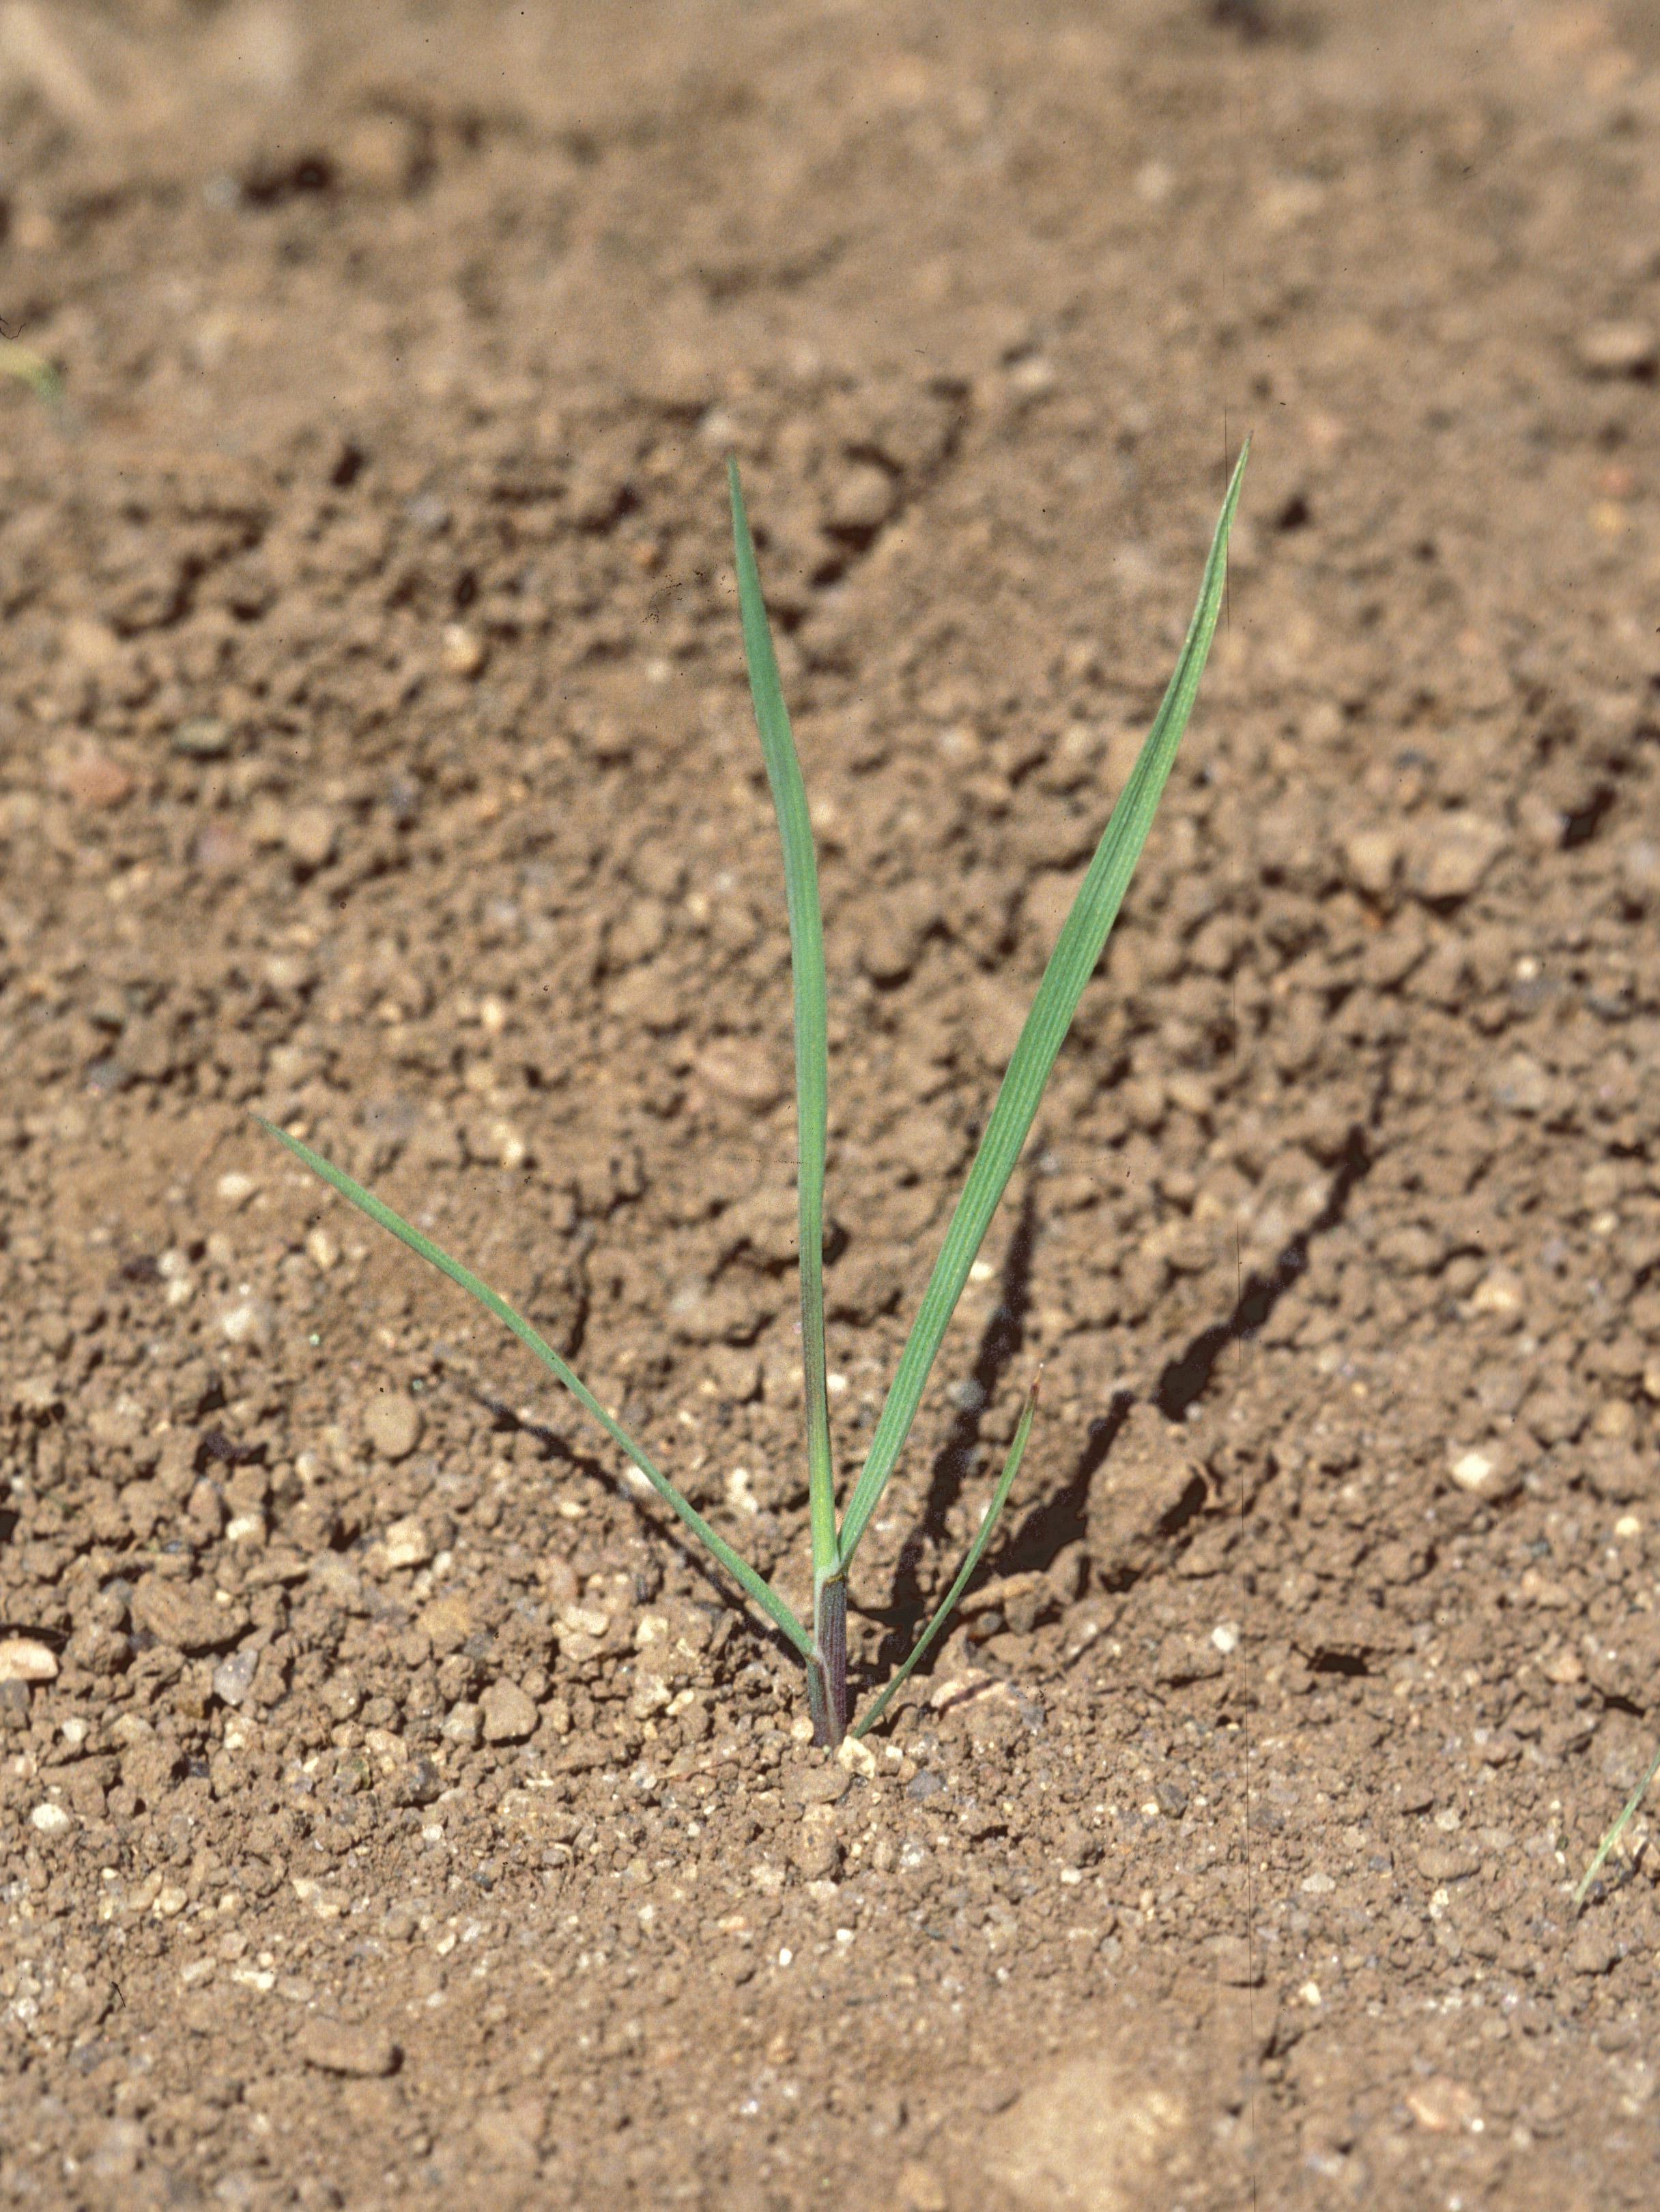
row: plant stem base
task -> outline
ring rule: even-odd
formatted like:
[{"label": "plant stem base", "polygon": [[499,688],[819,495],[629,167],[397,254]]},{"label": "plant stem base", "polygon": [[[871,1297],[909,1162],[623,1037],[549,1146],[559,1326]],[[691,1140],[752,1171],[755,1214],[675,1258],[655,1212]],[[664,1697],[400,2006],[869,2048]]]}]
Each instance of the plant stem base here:
[{"label": "plant stem base", "polygon": [[824,1583],[818,1591],[815,1605],[815,1648],[807,1669],[810,1708],[813,1723],[815,1744],[833,1748],[840,1745],[846,1733],[848,1713],[846,1618],[847,1589],[844,1578]]}]

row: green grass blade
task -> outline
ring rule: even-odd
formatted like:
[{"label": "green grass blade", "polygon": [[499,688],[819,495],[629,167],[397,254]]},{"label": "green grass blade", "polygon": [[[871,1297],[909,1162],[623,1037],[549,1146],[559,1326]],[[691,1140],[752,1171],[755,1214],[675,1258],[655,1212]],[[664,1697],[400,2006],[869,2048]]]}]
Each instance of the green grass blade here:
[{"label": "green grass blade", "polygon": [[727,462],[743,634],[751,695],[782,846],[792,957],[798,1128],[799,1245],[810,1507],[815,1587],[835,1573],[837,1539],[827,1399],[823,1279],[823,1212],[827,1116],[826,993],[821,911],[815,850],[805,787],[785,704],[735,460]]},{"label": "green grass blade", "polygon": [[1656,1755],[1620,1814],[1603,1838],[1574,1893],[1571,1908],[1576,1913],[1579,1911],[1598,1873],[1635,1817],[1651,1784],[1660,1773],[1660,1751]]},{"label": "green grass blade", "polygon": [[1236,466],[1214,533],[1198,600],[1179,660],[1133,772],[1110,820],[1055,946],[1006,1074],[974,1164],[948,1231],[841,1526],[840,1559],[846,1571],[904,1446],[932,1367],[970,1272],[1034,1120],[1052,1068],[1085,986],[1096,968],[1147,834],[1196,696],[1221,605],[1225,579],[1226,548],[1249,452],[1248,440]]},{"label": "green grass blade", "polygon": [[536,1354],[641,1472],[664,1500],[806,1658],[812,1654],[812,1639],[794,1613],[748,1562],[719,1535],[604,1407],[540,1334],[502,1297],[349,1176],[283,1129],[257,1116],[253,1117],[303,1164],[380,1227],[387,1231],[494,1314]]},{"label": "green grass blade", "polygon": [[62,384],[54,368],[41,356],[14,341],[0,339],[0,375],[14,378],[27,385],[45,404],[55,410],[61,407],[63,396]]},{"label": "green grass blade", "polygon": [[852,1735],[861,1737],[877,1723],[891,1701],[931,1647],[956,1607],[985,1552],[1007,1500],[1026,1449],[1037,1402],[1038,1383],[1035,1381],[1029,1393],[997,1486],[974,1540],[947,1595],[897,1674],[869,1711],[852,1729]]}]

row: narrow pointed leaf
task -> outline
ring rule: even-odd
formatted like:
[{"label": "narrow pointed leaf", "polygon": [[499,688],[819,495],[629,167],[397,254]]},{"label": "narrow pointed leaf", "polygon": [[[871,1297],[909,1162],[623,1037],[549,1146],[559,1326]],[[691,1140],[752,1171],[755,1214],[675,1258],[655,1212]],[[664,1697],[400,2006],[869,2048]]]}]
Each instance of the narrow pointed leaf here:
[{"label": "narrow pointed leaf", "polygon": [[818,871],[807,800],[781,687],[735,460],[728,467],[743,635],[752,699],[782,846],[792,957],[798,1130],[799,1250],[810,1505],[815,1587],[834,1569],[836,1553],[836,1528],[827,1400],[823,1278],[823,1213],[827,1117],[826,987]]},{"label": "narrow pointed leaf", "polygon": [[1660,1753],[1658,1751],[1617,1819],[1603,1838],[1572,1897],[1572,1911],[1578,1912],[1597,1875],[1634,1819],[1649,1789],[1660,1771]]},{"label": "narrow pointed leaf", "polygon": [[1200,593],[1183,651],[1141,752],[1099,843],[1056,945],[1010,1063],[874,1432],[866,1461],[848,1504],[840,1529],[840,1565],[845,1572],[904,1446],[940,1345],[979,1249],[1031,1128],[1054,1064],[1085,986],[1094,972],[1146,839],[1195,698],[1222,603],[1228,541],[1250,448],[1247,440],[1232,477],[1214,533]]},{"label": "narrow pointed leaf", "polygon": [[853,1727],[852,1735],[861,1737],[876,1723],[893,1698],[933,1644],[951,1616],[985,1553],[1018,1474],[1031,1429],[1039,1392],[1036,1382],[1029,1394],[997,1486],[973,1543],[946,1596],[908,1657],[867,1713]]},{"label": "narrow pointed leaf", "polygon": [[553,1347],[505,1299],[355,1180],[284,1130],[256,1115],[256,1120],[307,1166],[377,1224],[391,1233],[495,1315],[535,1353],[647,1479],[658,1493],[804,1656],[811,1656],[813,1641],[791,1609],[754,1569],[719,1535],[598,1401]]}]

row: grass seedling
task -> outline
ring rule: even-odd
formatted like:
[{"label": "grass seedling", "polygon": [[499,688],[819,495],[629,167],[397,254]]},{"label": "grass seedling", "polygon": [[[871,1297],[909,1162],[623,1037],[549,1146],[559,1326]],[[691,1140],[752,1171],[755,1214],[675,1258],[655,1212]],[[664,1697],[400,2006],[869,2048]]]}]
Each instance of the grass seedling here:
[{"label": "grass seedling", "polygon": [[[1228,487],[1184,646],[1136,763],[1104,832],[1047,967],[987,1124],[857,1479],[838,1521],[827,1397],[823,1278],[823,1214],[827,1118],[826,989],[817,866],[803,780],[787,716],[736,466],[728,465],[742,629],[752,698],[782,843],[794,984],[800,1290],[812,1583],[811,1625],[711,1526],[538,1333],[505,1299],[350,1177],[286,1131],[262,1123],[308,1168],[494,1314],[534,1352],[803,1658],[816,1742],[835,1747],[848,1731],[847,1577],[858,1548],[903,1451],[951,1318],[1027,1137],[1061,1046],[1116,916],[1192,709],[1223,600],[1228,536],[1240,494],[1248,443]],[[961,1571],[898,1674],[854,1728],[866,1732],[939,1633],[984,1553],[1019,1469],[1036,1413],[1035,1382],[1022,1410],[1000,1477]]]},{"label": "grass seedling", "polygon": [[1620,1813],[1602,1840],[1572,1897],[1572,1910],[1577,1915],[1582,1908],[1597,1875],[1636,1816],[1651,1785],[1660,1774],[1660,1751],[1657,1753]]}]

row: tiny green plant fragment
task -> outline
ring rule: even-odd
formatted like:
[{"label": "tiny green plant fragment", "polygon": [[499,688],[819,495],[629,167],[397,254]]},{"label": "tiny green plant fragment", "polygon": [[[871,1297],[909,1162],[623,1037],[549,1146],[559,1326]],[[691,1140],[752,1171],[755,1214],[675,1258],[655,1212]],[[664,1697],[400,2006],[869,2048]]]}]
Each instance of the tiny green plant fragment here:
[{"label": "tiny green plant fragment", "polygon": [[[828,1081],[825,964],[817,864],[809,814],[735,463],[728,466],[742,629],[752,700],[781,842],[793,975],[796,1084],[798,1222],[812,1600],[808,1622],[704,1518],[525,1317],[472,1273],[295,1135],[261,1123],[313,1172],[486,1308],[531,1349],[803,1659],[816,1742],[835,1747],[849,1730],[847,1644],[848,1577],[860,1542],[894,1473],[971,1267],[1018,1159],[1082,994],[1095,970],[1148,832],[1193,707],[1223,602],[1227,545],[1250,447],[1247,441],[1230,481],[1184,645],[1136,764],[1104,830],[1049,963],[989,1116],[860,1471],[839,1517],[826,1382],[823,1243]],[[852,1729],[856,1736],[870,1729],[939,1637],[984,1556],[1019,1470],[1036,1416],[1037,1383],[1025,1399],[1000,1476],[964,1560],[946,1597],[891,1682]]]},{"label": "tiny green plant fragment", "polygon": [[947,1595],[892,1679],[855,1726],[853,1734],[861,1737],[876,1723],[895,1695],[926,1654],[952,1613],[987,1548],[1018,1472],[1036,1414],[1039,1382],[1035,1379],[1029,1391],[1001,1474],[976,1535]]},{"label": "tiny green plant fragment", "polygon": [[63,394],[61,381],[51,363],[32,349],[0,336],[0,374],[27,385],[44,404],[55,410],[62,404]]},{"label": "tiny green plant fragment", "polygon": [[1660,1751],[1657,1753],[1620,1813],[1602,1840],[1591,1861],[1577,1887],[1572,1901],[1572,1911],[1578,1915],[1602,1869],[1636,1816],[1649,1790],[1660,1772]]}]

